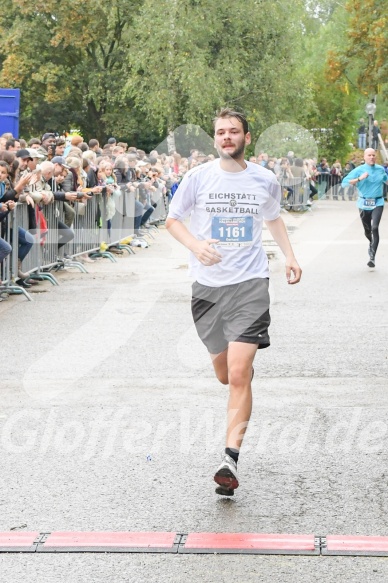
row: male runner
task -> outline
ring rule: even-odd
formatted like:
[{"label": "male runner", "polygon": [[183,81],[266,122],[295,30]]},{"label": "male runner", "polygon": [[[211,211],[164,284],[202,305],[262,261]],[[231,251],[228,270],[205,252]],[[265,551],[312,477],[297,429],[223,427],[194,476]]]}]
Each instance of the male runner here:
[{"label": "male runner", "polygon": [[[220,158],[194,168],[186,173],[172,200],[166,225],[172,236],[189,249],[191,274],[197,279],[193,285],[192,312],[198,334],[210,353],[217,378],[230,389],[225,456],[214,477],[217,494],[232,496],[238,486],[237,465],[241,445],[250,418],[252,406],[251,380],[253,376],[252,365],[257,349],[269,347],[268,327],[270,323],[268,285],[268,260],[261,241],[263,219],[286,258],[286,274],[288,283],[295,284],[300,280],[301,270],[294,256],[280,212],[281,189],[274,173],[257,164],[244,160],[244,150],[251,140],[245,115],[224,108],[214,121],[216,147]],[[190,231],[181,221],[191,213]]]},{"label": "male runner", "polygon": [[383,166],[376,164],[376,151],[371,148],[367,148],[364,153],[364,158],[365,164],[359,166],[352,170],[342,181],[342,186],[355,185],[358,190],[358,197],[357,204],[364,229],[365,236],[369,241],[369,262],[366,264],[373,269],[375,266],[375,258],[379,242],[379,225],[384,208],[383,187],[383,183],[388,183],[388,179]]}]

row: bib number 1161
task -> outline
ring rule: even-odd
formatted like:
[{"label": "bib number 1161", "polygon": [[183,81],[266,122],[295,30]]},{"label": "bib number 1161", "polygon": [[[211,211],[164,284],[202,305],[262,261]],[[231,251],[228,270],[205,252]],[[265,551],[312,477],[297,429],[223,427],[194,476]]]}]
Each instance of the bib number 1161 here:
[{"label": "bib number 1161", "polygon": [[241,217],[223,217],[217,216],[212,218],[212,238],[218,240],[220,245],[245,246],[252,245],[253,225],[253,216]]},{"label": "bib number 1161", "polygon": [[232,239],[240,238],[245,239],[246,229],[245,227],[241,227],[241,228],[236,226],[234,227],[229,226],[227,227],[221,226],[219,230],[220,238],[223,239],[225,238]]}]

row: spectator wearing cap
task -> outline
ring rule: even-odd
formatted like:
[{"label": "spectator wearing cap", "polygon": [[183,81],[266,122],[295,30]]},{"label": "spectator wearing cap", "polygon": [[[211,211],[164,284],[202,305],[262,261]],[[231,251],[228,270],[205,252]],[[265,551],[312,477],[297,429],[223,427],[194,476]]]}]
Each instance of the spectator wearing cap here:
[{"label": "spectator wearing cap", "polygon": [[44,155],[40,153],[41,152],[37,149],[29,148],[24,149],[29,153],[28,167],[31,171],[36,169],[36,165],[38,164],[38,161],[44,161]]},{"label": "spectator wearing cap", "polygon": [[24,148],[19,150],[16,153],[16,158],[18,161],[19,166],[18,167],[19,173],[24,171],[25,170],[26,170],[29,159],[31,159],[30,153],[28,149]]},{"label": "spectator wearing cap", "polygon": [[66,163],[69,167],[70,170],[75,178],[75,186],[72,190],[76,191],[80,189],[84,186],[84,182],[82,174],[82,164],[81,160],[77,157],[70,156],[66,158]]},{"label": "spectator wearing cap", "polygon": [[42,136],[41,143],[40,147],[38,151],[43,155],[45,159],[51,159],[55,155],[56,137],[55,133],[47,132]]},{"label": "spectator wearing cap", "polygon": [[25,175],[24,180],[25,183],[28,184],[31,177],[31,175],[25,173],[28,167],[28,162],[33,160],[30,154],[30,149],[24,148],[16,152],[16,158],[18,166],[15,177],[15,184],[21,178],[22,174],[26,174]]},{"label": "spectator wearing cap", "polygon": [[143,160],[139,160],[138,162],[137,160],[136,168],[139,172],[141,177],[143,177],[144,178],[151,167],[151,165],[147,162]]},{"label": "spectator wearing cap", "polygon": [[[23,159],[22,166],[25,169],[20,172],[20,179],[29,180],[18,197],[20,202],[27,202],[28,206],[29,230],[34,231],[36,230],[36,217],[34,209],[34,204],[33,197],[35,196],[36,188],[36,184],[38,180],[38,174],[36,173],[38,162],[44,161],[44,155],[40,153],[37,149],[28,148],[18,152],[16,157]],[[29,156],[24,155],[28,151]],[[22,152],[22,156],[18,155]]]},{"label": "spectator wearing cap", "polygon": [[109,138],[107,143],[112,150],[116,145],[116,143],[117,143],[115,138],[114,137],[110,137],[112,138]]},{"label": "spectator wearing cap", "polygon": [[18,163],[18,169],[17,171],[14,189],[16,198],[21,202],[32,203],[28,197],[29,193],[29,185],[34,182],[32,173],[36,168],[38,160],[42,160],[44,158],[35,150],[26,148],[19,150],[16,154],[16,159]]}]

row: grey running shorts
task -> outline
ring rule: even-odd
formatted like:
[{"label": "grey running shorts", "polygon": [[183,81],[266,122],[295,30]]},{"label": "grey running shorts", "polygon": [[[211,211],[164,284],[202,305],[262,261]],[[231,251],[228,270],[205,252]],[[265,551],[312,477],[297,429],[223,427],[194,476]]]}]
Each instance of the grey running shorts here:
[{"label": "grey running shorts", "polygon": [[257,344],[259,349],[268,347],[270,343],[268,332],[270,321],[269,307],[270,301],[268,289],[270,281],[266,278],[257,278],[236,284],[219,287],[210,287],[194,282],[192,288],[192,314],[198,335],[211,354],[219,354],[227,348],[229,342],[241,342]]}]

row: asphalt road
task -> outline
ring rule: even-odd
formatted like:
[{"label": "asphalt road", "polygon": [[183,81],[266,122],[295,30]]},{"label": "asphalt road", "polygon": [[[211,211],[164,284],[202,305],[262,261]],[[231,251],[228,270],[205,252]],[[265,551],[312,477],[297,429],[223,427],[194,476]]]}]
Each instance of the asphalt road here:
[{"label": "asphalt road", "polygon": [[[115,264],[102,259],[89,267],[89,274],[59,272],[60,287],[42,283],[31,304],[19,295],[0,305],[1,371],[0,445],[1,449],[0,531],[92,531],[261,532],[265,533],[387,535],[388,429],[388,313],[386,306],[388,283],[388,214],[383,215],[376,270],[367,268],[367,244],[354,202],[321,201],[309,213],[284,215],[297,256],[304,270],[302,283],[288,287],[279,250],[271,261],[271,348],[259,352],[255,360],[254,411],[239,462],[240,486],[232,500],[215,496],[212,476],[222,454],[227,390],[215,380],[206,352],[195,333],[190,316],[190,285],[186,252],[162,229],[150,248],[137,250],[136,256],[119,257]],[[24,582],[202,582],[233,583],[266,582],[387,582],[388,563],[386,558],[222,555],[86,554],[0,554],[1,581]],[[274,250],[265,232],[264,239],[269,250]]]}]

